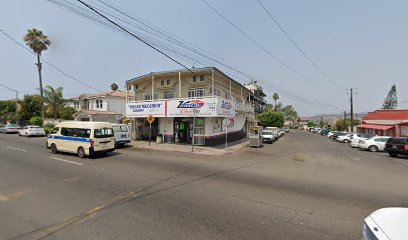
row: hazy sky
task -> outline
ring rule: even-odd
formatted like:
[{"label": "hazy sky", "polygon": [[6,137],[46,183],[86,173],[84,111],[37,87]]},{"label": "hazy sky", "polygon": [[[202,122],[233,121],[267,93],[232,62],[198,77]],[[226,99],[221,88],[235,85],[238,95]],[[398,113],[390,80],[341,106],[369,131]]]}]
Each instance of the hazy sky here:
[{"label": "hazy sky", "polygon": [[[279,1],[261,0],[265,6],[310,57],[333,79],[343,87],[331,83],[309,63],[279,30],[256,0],[235,1],[231,0],[206,0],[260,44],[294,69],[318,84],[312,84],[283,67],[216,14],[200,0],[180,0],[174,1],[162,0],[142,1],[118,0],[112,2],[132,15],[155,25],[211,53],[229,64],[255,77],[262,83],[270,101],[275,87],[305,99],[334,105],[349,110],[349,103],[345,88],[353,87],[358,92],[355,96],[355,112],[374,110],[380,108],[386,95],[392,84],[396,84],[399,101],[408,100],[408,1],[360,0],[329,1],[325,0],[291,0]],[[181,68],[174,63],[143,44],[58,7],[45,0],[21,0],[7,1],[3,0],[0,9],[0,28],[22,43],[22,37],[30,27],[43,30],[53,43],[49,50],[44,53],[44,58],[78,79],[99,89],[108,91],[110,83],[115,82],[123,89],[126,80],[146,73]],[[0,34],[0,82],[26,94],[35,92],[38,87],[38,79],[33,56]],[[77,96],[82,93],[91,93],[95,91],[77,83],[44,64],[44,85],[63,86],[65,98]],[[282,104],[293,104],[300,114],[304,116],[325,113],[341,113],[337,108],[306,103],[279,93]],[[0,99],[14,98],[14,93],[0,87]],[[190,68],[194,62],[178,59]],[[83,0],[94,5],[96,0]],[[408,109],[408,102],[399,107]],[[236,79],[243,84],[245,79]]]}]

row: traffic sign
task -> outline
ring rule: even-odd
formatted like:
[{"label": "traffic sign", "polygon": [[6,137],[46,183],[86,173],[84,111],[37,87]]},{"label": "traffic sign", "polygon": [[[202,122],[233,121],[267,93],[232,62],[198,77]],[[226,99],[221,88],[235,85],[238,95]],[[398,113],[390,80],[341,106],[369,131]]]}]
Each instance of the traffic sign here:
[{"label": "traffic sign", "polygon": [[150,115],[145,119],[151,124],[154,122],[155,118],[151,115]]}]

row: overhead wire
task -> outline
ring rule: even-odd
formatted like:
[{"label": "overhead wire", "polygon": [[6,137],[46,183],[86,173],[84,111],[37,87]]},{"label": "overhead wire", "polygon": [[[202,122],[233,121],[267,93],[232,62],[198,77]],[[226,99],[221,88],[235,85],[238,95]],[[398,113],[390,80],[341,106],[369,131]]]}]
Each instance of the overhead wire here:
[{"label": "overhead wire", "polygon": [[309,62],[327,79],[338,87],[339,87],[343,89],[346,87],[344,87],[332,79],[327,73],[323,71],[321,67],[318,66],[316,62],[311,59],[299,45],[288,33],[273,15],[267,9],[262,3],[260,0],[256,0],[258,3],[276,25],[279,29],[286,37]]},{"label": "overhead wire", "polygon": [[[251,79],[255,79],[254,77],[236,68],[222,62],[201,52],[189,44],[184,43],[183,40],[179,40],[172,36],[173,41],[166,40],[180,47],[192,52],[204,58],[200,60],[191,56],[188,52],[184,52],[180,49],[176,49],[171,46],[139,32],[138,35],[143,37],[146,42],[149,41],[150,44],[157,47],[163,48],[167,51],[172,53],[186,60],[193,62],[199,62],[208,65],[209,62],[214,62],[228,69],[229,74],[233,73],[234,75],[238,74],[244,76],[246,82]],[[83,17],[109,28],[114,31],[122,33],[122,35],[129,37],[129,34],[118,31],[118,27],[114,25],[110,22],[102,21],[93,15],[90,15],[90,11],[87,11],[80,7],[72,3],[65,1],[62,3],[57,0],[46,0],[56,4]],[[299,97],[294,94],[291,94],[286,91],[279,90],[273,85],[274,90],[284,94],[295,100],[300,101],[304,103],[304,101],[321,106],[324,105],[333,107],[334,105],[315,102]],[[135,26],[134,22],[127,21],[109,12],[109,16],[113,17],[123,23],[140,29],[140,26]],[[120,10],[116,6],[113,9],[126,17],[135,21],[141,22],[141,21]],[[168,34],[162,32],[164,31],[157,30],[155,35],[157,38],[157,34],[163,34],[162,39],[168,39]],[[101,9],[100,4],[99,7],[93,7],[99,11],[103,11],[106,15],[108,9]],[[156,30],[155,26],[149,25],[149,30]],[[112,8],[112,4],[103,4],[111,8]],[[271,85],[270,82],[265,81],[265,85]],[[105,1],[96,0],[101,3]],[[151,31],[145,31],[143,32],[151,33]],[[129,32],[133,30],[127,29]],[[146,26],[146,23],[141,24]]]},{"label": "overhead wire", "polygon": [[[104,92],[78,79],[67,73],[60,68],[56,66],[42,57],[43,56],[40,56],[41,60],[48,65],[57,71],[69,78],[81,84],[99,92]],[[0,32],[8,38],[13,42],[19,46],[23,48],[30,53],[34,55],[35,55],[35,53],[19,42],[14,38],[6,32],[4,30],[0,29]]]}]

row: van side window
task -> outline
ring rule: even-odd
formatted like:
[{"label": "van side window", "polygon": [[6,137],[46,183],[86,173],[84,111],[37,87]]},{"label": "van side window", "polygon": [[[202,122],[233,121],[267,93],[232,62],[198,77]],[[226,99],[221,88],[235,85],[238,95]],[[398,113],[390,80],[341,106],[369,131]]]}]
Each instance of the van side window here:
[{"label": "van side window", "polygon": [[128,130],[127,126],[122,126],[124,125],[120,126],[121,127],[121,131],[124,132],[128,132]]},{"label": "van side window", "polygon": [[94,129],[94,137],[97,138],[103,138],[112,137],[114,136],[113,131],[113,129],[111,128],[105,128],[101,129]]},{"label": "van side window", "polygon": [[50,134],[54,134],[58,133],[59,129],[59,127],[56,127],[52,129],[50,133]]},{"label": "van side window", "polygon": [[121,130],[120,126],[114,126],[112,127],[114,132],[121,132]]},{"label": "van side window", "polygon": [[61,135],[65,136],[78,137],[85,138],[89,138],[90,136],[91,130],[89,129],[71,128],[63,128],[65,127],[61,128]]}]

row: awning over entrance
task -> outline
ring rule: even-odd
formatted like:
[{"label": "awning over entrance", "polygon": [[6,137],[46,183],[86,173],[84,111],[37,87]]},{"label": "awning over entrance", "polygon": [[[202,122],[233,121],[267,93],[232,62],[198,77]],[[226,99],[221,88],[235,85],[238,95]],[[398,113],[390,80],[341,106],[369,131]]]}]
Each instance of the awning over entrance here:
[{"label": "awning over entrance", "polygon": [[394,127],[393,125],[383,125],[367,124],[360,124],[360,125],[356,127],[361,128],[373,129],[382,130],[386,130],[390,129]]}]

